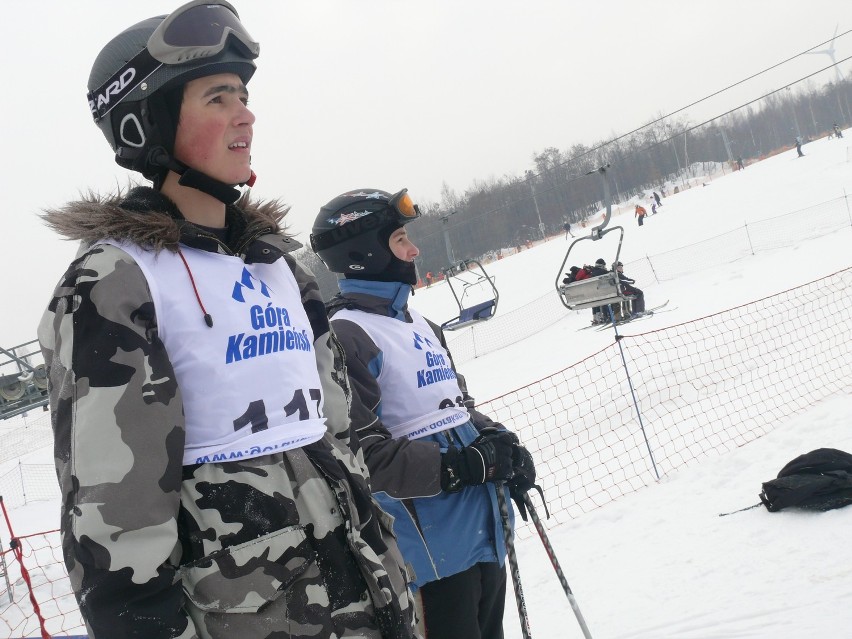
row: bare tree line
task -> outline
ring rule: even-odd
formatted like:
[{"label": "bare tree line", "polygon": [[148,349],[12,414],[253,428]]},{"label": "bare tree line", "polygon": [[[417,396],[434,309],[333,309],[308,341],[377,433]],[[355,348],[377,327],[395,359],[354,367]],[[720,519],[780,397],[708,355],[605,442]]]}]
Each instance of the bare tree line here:
[{"label": "bare tree line", "polygon": [[[602,190],[597,168],[609,164],[615,202],[666,188],[667,193],[705,163],[734,163],[740,157],[746,164],[794,147],[797,135],[808,141],[830,134],[835,123],[844,129],[852,120],[850,105],[852,84],[848,78],[817,87],[810,85],[797,92],[788,90],[771,94],[757,104],[746,106],[697,128],[684,117],[662,119],[608,144],[603,140],[588,147],[578,143],[563,151],[551,146],[533,156],[533,168],[522,176],[508,175],[486,181],[476,181],[461,195],[444,184],[440,202],[420,202],[424,217],[408,230],[421,251],[417,266],[421,276],[427,272],[436,273],[465,259],[475,259],[494,251],[561,232],[564,223],[579,224],[602,209]],[[315,272],[325,300],[337,292],[336,278],[307,247],[299,257]]]}]

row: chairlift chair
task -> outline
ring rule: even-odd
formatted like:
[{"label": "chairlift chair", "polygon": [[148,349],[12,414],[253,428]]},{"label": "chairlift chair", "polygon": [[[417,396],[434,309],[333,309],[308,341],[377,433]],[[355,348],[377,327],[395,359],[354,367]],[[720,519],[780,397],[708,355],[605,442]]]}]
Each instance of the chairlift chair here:
[{"label": "chairlift chair", "polygon": [[[459,314],[441,325],[441,329],[452,331],[492,318],[495,314],[499,297],[494,278],[488,274],[480,262],[474,259],[460,261],[459,265],[441,269],[459,308]],[[470,303],[471,292],[487,283],[490,288],[489,299],[476,303]]]},{"label": "chairlift chair", "polygon": [[[601,225],[593,228],[588,236],[579,237],[570,244],[556,277],[555,286],[563,305],[570,310],[576,310],[622,303],[634,298],[623,292],[615,266],[618,262],[624,234],[623,226],[615,226],[605,230],[611,216],[611,205],[609,183],[606,173],[607,166],[598,169],[604,181],[604,200],[606,204],[606,215]],[[577,244],[584,241],[597,241],[607,234],[616,230],[620,231],[616,255],[612,263],[610,272],[567,284],[562,284],[563,273],[572,251]]]}]

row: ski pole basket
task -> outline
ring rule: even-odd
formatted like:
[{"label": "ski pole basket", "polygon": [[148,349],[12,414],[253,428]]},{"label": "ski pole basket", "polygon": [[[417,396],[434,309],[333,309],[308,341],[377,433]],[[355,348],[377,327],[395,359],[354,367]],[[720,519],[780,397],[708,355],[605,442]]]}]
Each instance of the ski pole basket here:
[{"label": "ski pole basket", "polygon": [[[487,273],[482,265],[478,260],[471,259],[460,262],[457,266],[453,266],[443,269],[443,273],[460,311],[457,316],[441,324],[441,329],[453,331],[492,318],[496,312],[499,297],[494,278]],[[483,290],[487,299],[473,303],[476,293]]]}]

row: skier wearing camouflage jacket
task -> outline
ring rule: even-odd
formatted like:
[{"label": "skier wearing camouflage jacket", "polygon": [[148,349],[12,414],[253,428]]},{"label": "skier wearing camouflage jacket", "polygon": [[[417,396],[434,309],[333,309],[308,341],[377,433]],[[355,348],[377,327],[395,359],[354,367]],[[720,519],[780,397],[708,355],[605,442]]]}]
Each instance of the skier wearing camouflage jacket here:
[{"label": "skier wearing camouflage jacket", "polygon": [[[80,252],[59,282],[38,331],[48,369],[57,472],[62,496],[61,527],[65,562],[91,639],[168,638],[236,639],[364,637],[409,639],[416,636],[407,575],[389,521],[370,495],[368,474],[348,417],[350,395],[341,352],[329,327],[315,280],[289,254],[298,245],[279,229],[284,207],[253,202],[233,186],[248,181],[253,115],[245,104],[257,49],[228,3],[195,0],[166,17],[144,21],[123,32],[101,52],[90,77],[90,107],[122,165],[140,171],[155,184],[110,197],[90,197],[45,214],[48,224],[68,238],[82,241]],[[229,28],[202,55],[175,63],[157,27],[180,23],[182,41],[224,24]],[[151,73],[139,73],[151,51],[168,60]],[[136,156],[140,139],[160,143]],[[141,127],[130,145],[129,122]],[[133,77],[145,79],[145,86],[122,83]]]}]

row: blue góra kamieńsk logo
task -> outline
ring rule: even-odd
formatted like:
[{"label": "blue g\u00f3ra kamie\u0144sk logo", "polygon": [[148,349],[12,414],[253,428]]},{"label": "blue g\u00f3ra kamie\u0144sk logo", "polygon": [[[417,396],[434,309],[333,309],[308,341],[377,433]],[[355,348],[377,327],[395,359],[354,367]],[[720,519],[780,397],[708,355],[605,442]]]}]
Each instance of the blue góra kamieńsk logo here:
[{"label": "blue g\u00f3ra kamie\u0144sk logo", "polygon": [[429,349],[434,347],[431,341],[427,338],[422,336],[416,332],[414,332],[414,348],[418,350],[423,350],[423,346],[424,342]]},{"label": "blue g\u00f3ra kamie\u0144sk logo", "polygon": [[270,298],[270,289],[265,282],[255,277],[244,267],[242,271],[241,279],[235,282],[232,297],[235,300],[242,303],[246,302],[244,294],[245,288],[254,291],[258,290],[265,298]]},{"label": "blue g\u00f3ra kamie\u0144sk logo", "polygon": [[[273,305],[272,290],[266,283],[254,276],[244,266],[240,280],[235,282],[232,297],[236,301],[244,304],[243,330],[228,336],[225,352],[225,364],[230,364],[287,351],[311,351],[311,341],[306,328],[299,328],[293,323],[306,320],[302,314],[292,318],[286,306]],[[253,292],[249,297],[252,301],[246,302],[247,291]]]}]

